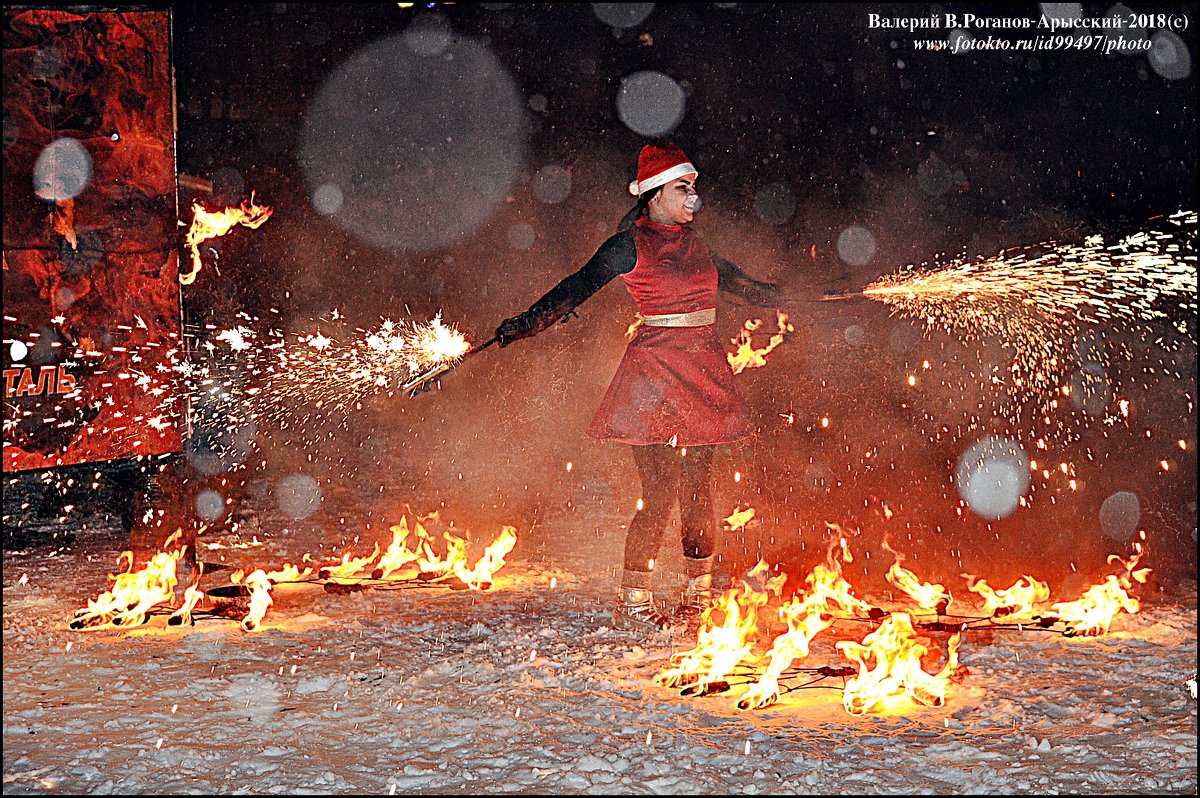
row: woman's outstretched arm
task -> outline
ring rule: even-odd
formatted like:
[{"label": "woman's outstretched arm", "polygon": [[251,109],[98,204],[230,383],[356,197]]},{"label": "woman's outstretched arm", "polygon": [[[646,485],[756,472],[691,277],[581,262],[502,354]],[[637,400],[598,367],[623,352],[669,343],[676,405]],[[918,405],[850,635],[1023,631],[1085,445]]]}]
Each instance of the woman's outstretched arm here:
[{"label": "woman's outstretched arm", "polygon": [[607,239],[592,257],[581,269],[565,278],[524,312],[501,323],[495,332],[499,344],[503,347],[517,340],[535,335],[560,320],[566,320],[569,314],[601,288],[617,276],[632,271],[636,264],[636,249],[631,232],[621,232]]},{"label": "woman's outstretched arm", "polygon": [[718,272],[718,289],[743,299],[748,304],[765,307],[782,305],[784,300],[783,292],[776,283],[758,281],[740,270],[736,265],[710,250],[710,254]]}]

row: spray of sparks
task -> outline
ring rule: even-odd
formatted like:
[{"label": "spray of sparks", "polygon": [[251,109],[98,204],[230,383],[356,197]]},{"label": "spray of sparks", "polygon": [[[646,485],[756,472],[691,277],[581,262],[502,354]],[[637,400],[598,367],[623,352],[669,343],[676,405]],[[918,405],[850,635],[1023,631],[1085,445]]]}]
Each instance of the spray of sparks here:
[{"label": "spray of sparks", "polygon": [[1081,244],[1048,243],[1003,251],[995,257],[906,270],[877,279],[864,290],[863,295],[886,304],[896,313],[921,320],[927,330],[940,329],[964,339],[993,338],[1014,353],[1009,384],[1016,394],[1054,389],[1061,381],[1078,334],[1087,327],[1101,325],[1134,331],[1154,322],[1169,322],[1186,339],[1195,342],[1197,274],[1196,267],[1197,212],[1180,211],[1167,218],[1165,229],[1131,235],[1113,244],[1106,244],[1101,236],[1091,236]]},{"label": "spray of sparks", "polygon": [[224,424],[270,421],[283,428],[301,426],[311,421],[346,416],[362,408],[364,399],[374,393],[392,393],[399,383],[432,367],[457,361],[471,348],[461,331],[437,317],[426,323],[384,321],[372,331],[357,327],[349,341],[319,331],[289,337],[276,329],[262,335],[247,325],[215,331],[189,364],[180,364],[188,375],[188,392],[193,398],[201,426],[209,419]]}]

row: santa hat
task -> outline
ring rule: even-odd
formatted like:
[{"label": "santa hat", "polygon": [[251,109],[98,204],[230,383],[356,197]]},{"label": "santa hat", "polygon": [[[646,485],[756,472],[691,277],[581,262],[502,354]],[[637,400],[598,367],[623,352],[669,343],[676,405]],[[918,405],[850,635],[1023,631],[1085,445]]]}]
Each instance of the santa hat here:
[{"label": "santa hat", "polygon": [[667,143],[661,146],[652,144],[644,145],[639,155],[637,180],[629,184],[629,190],[634,196],[638,196],[688,174],[699,174],[681,149],[672,143]]}]

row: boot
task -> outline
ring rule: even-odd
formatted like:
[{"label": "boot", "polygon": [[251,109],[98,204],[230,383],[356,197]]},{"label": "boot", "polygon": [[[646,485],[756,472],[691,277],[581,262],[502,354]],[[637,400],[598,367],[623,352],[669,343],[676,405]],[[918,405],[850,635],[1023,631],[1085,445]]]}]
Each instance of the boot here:
[{"label": "boot", "polygon": [[651,589],[623,586],[619,590],[617,603],[614,610],[614,628],[621,630],[646,631],[663,630],[672,624],[672,619],[658,611],[654,603]]},{"label": "boot", "polygon": [[685,558],[685,566],[688,577],[687,583],[682,593],[680,603],[675,612],[675,618],[688,623],[697,623],[704,610],[713,602],[713,578],[712,574],[713,556],[701,559]]},{"label": "boot", "polygon": [[688,622],[697,621],[704,611],[713,601],[712,573],[689,578],[682,594],[680,603],[676,611],[676,617]]}]

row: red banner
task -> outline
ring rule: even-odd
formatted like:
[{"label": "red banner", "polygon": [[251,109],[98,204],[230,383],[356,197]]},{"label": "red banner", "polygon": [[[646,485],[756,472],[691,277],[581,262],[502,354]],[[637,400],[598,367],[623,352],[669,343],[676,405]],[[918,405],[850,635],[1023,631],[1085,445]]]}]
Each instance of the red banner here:
[{"label": "red banner", "polygon": [[181,360],[173,101],[169,11],[85,12],[4,9],[3,58],[3,254],[4,472],[180,451],[184,408],[173,365]]}]

